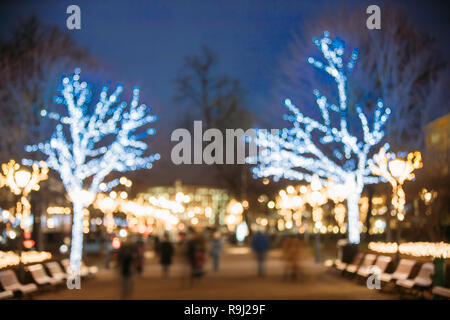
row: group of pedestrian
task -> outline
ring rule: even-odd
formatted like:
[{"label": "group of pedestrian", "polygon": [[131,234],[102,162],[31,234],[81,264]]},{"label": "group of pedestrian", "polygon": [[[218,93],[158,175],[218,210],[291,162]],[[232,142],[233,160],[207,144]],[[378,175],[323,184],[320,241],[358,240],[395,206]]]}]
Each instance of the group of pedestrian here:
[{"label": "group of pedestrian", "polygon": [[[299,260],[301,258],[301,254],[300,243],[297,237],[292,236],[287,238],[283,241],[282,248],[282,256],[285,265],[283,279],[294,281],[298,279],[300,275]],[[254,252],[256,256],[258,268],[258,276],[263,277],[265,274],[265,262],[267,253],[270,248],[270,241],[267,235],[259,231],[257,231],[252,240],[252,247]]]},{"label": "group of pedestrian", "polygon": [[[192,285],[203,277],[205,273],[205,266],[208,252],[211,259],[212,265],[212,269],[215,273],[219,271],[220,261],[223,249],[223,240],[219,231],[215,231],[210,238],[208,246],[204,234],[193,231],[183,239],[178,247],[184,259],[190,285]],[[128,239],[121,246],[118,257],[120,271],[122,278],[122,298],[125,299],[129,297],[133,288],[133,273],[142,274],[144,266],[144,243],[142,239],[134,243]],[[295,280],[299,278],[299,269],[300,247],[299,240],[295,237],[289,237],[284,240],[282,247],[282,257],[285,264],[284,275],[284,279]],[[163,278],[168,278],[170,269],[175,253],[175,246],[171,241],[169,234],[165,233],[161,240],[155,237],[154,249],[162,268],[162,274]],[[268,236],[261,231],[257,231],[252,237],[251,241],[251,245],[256,257],[257,265],[257,274],[261,277],[266,274],[265,265],[266,257],[270,247],[270,241]]]},{"label": "group of pedestrian", "polygon": [[[196,280],[201,279],[205,272],[205,263],[207,259],[208,247],[205,237],[202,233],[193,231],[183,239],[178,247],[184,259],[186,267],[188,265],[190,283],[193,284]],[[168,234],[167,233],[163,236],[163,240],[155,239],[155,250],[162,268],[163,277],[167,278],[169,275],[169,270],[172,263],[175,252],[175,247],[172,243]],[[209,254],[212,260],[213,269],[216,273],[219,269],[219,262],[223,247],[221,235],[219,231],[215,231],[212,236],[209,245]]]},{"label": "group of pedestrian", "polygon": [[300,248],[300,244],[298,238],[294,237],[289,237],[284,240],[282,250],[283,258],[285,262],[284,279],[294,281],[299,278],[299,270]]}]

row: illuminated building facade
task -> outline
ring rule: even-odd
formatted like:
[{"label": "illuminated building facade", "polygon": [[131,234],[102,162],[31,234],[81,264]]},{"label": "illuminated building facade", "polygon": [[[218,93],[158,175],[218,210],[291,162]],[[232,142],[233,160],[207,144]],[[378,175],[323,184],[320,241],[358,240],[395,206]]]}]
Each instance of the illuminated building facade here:
[{"label": "illuminated building facade", "polygon": [[424,162],[426,162],[427,166],[434,169],[429,172],[439,175],[448,175],[450,172],[449,164],[450,160],[450,114],[448,114],[435,120],[426,125],[425,130],[425,147]]},{"label": "illuminated building facade", "polygon": [[227,207],[231,197],[228,192],[224,189],[205,186],[189,185],[182,185],[179,180],[172,186],[158,186],[149,188],[146,192],[138,194],[137,199],[141,198],[147,202],[153,197],[157,198],[162,197],[168,200],[177,201],[181,202],[185,208],[180,220],[191,226],[198,227],[204,227],[214,225],[224,225]]}]

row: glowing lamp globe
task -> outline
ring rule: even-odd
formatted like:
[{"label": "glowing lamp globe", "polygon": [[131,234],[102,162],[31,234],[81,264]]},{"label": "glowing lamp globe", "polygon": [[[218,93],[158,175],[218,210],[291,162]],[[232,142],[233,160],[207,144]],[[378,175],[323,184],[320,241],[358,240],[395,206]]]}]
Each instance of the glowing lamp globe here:
[{"label": "glowing lamp globe", "polygon": [[393,160],[389,161],[389,169],[394,177],[397,178],[401,176],[405,171],[406,166],[406,162],[404,160],[398,159]]},{"label": "glowing lamp globe", "polygon": [[14,178],[19,188],[25,188],[29,182],[31,178],[31,173],[25,170],[20,170],[14,173]]}]

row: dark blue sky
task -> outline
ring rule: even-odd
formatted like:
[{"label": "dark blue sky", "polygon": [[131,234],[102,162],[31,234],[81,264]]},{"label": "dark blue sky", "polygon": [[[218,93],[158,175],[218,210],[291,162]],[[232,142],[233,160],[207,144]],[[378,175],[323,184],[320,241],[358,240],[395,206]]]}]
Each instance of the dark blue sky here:
[{"label": "dark blue sky", "polygon": [[[282,1],[268,0],[251,1],[241,0],[139,0],[65,1],[57,0],[23,1],[17,0],[1,6],[0,36],[4,36],[17,19],[34,13],[44,22],[54,24],[71,33],[79,43],[86,46],[106,64],[119,79],[123,79],[141,85],[144,91],[151,93],[155,103],[162,104],[166,110],[171,107],[174,92],[173,79],[182,63],[182,57],[197,52],[202,44],[206,44],[219,53],[222,71],[242,80],[250,94],[250,104],[262,104],[272,83],[272,77],[280,56],[287,48],[293,31],[297,31],[301,24],[319,14],[323,8],[351,4],[354,10],[364,10],[368,5],[378,3],[382,6],[383,1],[337,1],[317,0],[313,1],[289,0]],[[436,1],[410,1],[392,1],[405,8],[411,16],[425,31],[442,35],[441,30],[448,31],[448,17]],[[71,4],[80,5],[82,17],[82,30],[69,31],[66,27],[66,7]],[[444,47],[448,54],[448,43]]]},{"label": "dark blue sky", "polygon": [[[352,9],[365,11],[369,4],[378,4],[383,8],[384,1],[341,1],[319,0],[310,1],[294,0],[279,1],[271,0],[157,0],[153,1],[131,0],[74,1],[58,0],[23,1],[15,0],[0,4],[0,37],[4,37],[17,19],[35,14],[44,22],[56,25],[72,34],[79,44],[86,46],[107,66],[118,81],[140,85],[145,94],[146,102],[152,105],[159,114],[162,124],[169,124],[178,109],[173,105],[174,87],[173,80],[184,56],[198,52],[201,45],[206,44],[220,54],[221,71],[241,80],[249,92],[248,102],[251,109],[256,110],[264,109],[273,81],[273,75],[281,55],[287,48],[293,31],[298,31],[299,26],[320,13],[323,8],[350,5]],[[413,21],[425,31],[440,37],[444,36],[442,47],[447,56],[449,52],[448,35],[448,4],[444,7],[437,1],[400,1],[392,1],[407,11]],[[81,7],[82,29],[70,31],[66,28],[66,7],[75,3]]]}]

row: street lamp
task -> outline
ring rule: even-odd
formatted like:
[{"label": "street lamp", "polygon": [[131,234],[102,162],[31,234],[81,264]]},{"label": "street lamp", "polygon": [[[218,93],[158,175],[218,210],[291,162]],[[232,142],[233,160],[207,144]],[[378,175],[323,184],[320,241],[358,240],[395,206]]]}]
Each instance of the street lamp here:
[{"label": "street lamp", "polygon": [[369,162],[370,167],[373,173],[386,179],[391,185],[393,189],[392,205],[396,211],[398,221],[403,221],[405,216],[404,207],[406,203],[406,197],[403,188],[404,182],[414,179],[415,176],[413,172],[422,167],[421,153],[417,151],[409,153],[406,159],[396,158],[393,153],[386,153],[385,149],[381,148],[378,154],[374,155],[373,160]]},{"label": "street lamp", "polygon": [[29,182],[31,178],[31,173],[28,171],[22,170],[20,170],[14,173],[14,177],[18,187],[22,189],[26,187],[26,186]]},{"label": "street lamp", "polygon": [[2,165],[3,176],[0,172],[0,185],[6,185],[16,195],[20,196],[20,200],[17,202],[16,207],[15,218],[20,218],[20,225],[23,230],[27,228],[26,224],[27,220],[31,212],[31,206],[27,198],[30,192],[39,190],[39,184],[42,180],[46,180],[48,177],[48,169],[43,161],[40,163],[41,167],[34,163],[32,167],[32,172],[20,168],[20,165],[13,160],[11,160],[7,163]]},{"label": "street lamp", "polygon": [[[13,160],[11,160],[7,163],[1,165],[3,173],[0,173],[0,185],[6,185],[15,195],[20,196],[20,200],[16,203],[15,218],[20,220],[20,224],[21,232],[20,232],[18,249],[20,258],[22,256],[23,236],[25,231],[30,228],[28,224],[27,226],[28,219],[31,213],[31,205],[27,198],[30,192],[39,190],[39,183],[48,178],[48,169],[44,162],[40,162],[40,168],[37,164],[33,164],[32,168],[32,172],[20,168],[20,165]],[[21,262],[19,268],[19,275],[23,280],[23,267]]]},{"label": "street lamp", "polygon": [[431,215],[431,205],[433,202],[437,197],[437,192],[433,190],[428,190],[425,188],[423,188],[420,193],[420,196],[421,198],[424,202],[426,206],[425,214],[427,215]]},{"label": "street lamp", "polygon": [[[422,163],[421,153],[417,151],[409,153],[405,159],[397,158],[394,153],[387,153],[385,148],[381,147],[379,153],[374,155],[373,159],[369,161],[369,165],[374,175],[380,176],[386,179],[391,184],[393,193],[392,200],[391,202],[395,210],[398,221],[403,221],[405,217],[405,212],[404,208],[406,203],[406,196],[403,187],[405,181],[413,180],[415,176],[413,172],[417,169],[421,168],[423,164]],[[397,231],[397,241],[400,242],[400,224],[398,224]]]},{"label": "street lamp", "polygon": [[234,199],[228,203],[227,210],[227,215],[225,218],[225,222],[227,226],[230,231],[234,231],[237,225],[241,223],[243,218],[242,215],[244,211],[244,208],[242,204]]}]

